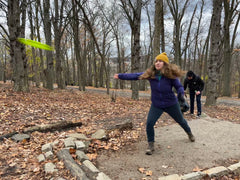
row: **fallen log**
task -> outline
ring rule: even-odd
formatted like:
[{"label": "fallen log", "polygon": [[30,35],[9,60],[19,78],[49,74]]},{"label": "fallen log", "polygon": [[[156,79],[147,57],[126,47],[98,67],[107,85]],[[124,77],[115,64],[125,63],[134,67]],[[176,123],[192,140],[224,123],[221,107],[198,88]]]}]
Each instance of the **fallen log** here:
[{"label": "fallen log", "polygon": [[43,132],[59,130],[65,129],[73,127],[81,126],[82,124],[82,122],[77,122],[67,121],[63,120],[65,121],[60,121],[53,124],[40,125],[31,127],[29,128],[24,129],[23,133],[30,133],[36,131]]},{"label": "fallen log", "polygon": [[79,165],[75,162],[70,154],[68,149],[63,149],[61,150],[57,153],[58,159],[63,161],[65,166],[69,171],[70,169],[71,174],[77,178],[77,180],[89,180],[86,175],[84,171],[80,168],[80,165]]},{"label": "fallen log", "polygon": [[0,140],[1,142],[4,138],[8,138],[11,137],[16,134],[18,133],[15,131],[1,136],[0,135]]},{"label": "fallen log", "polygon": [[126,130],[130,130],[133,129],[133,124],[131,119],[128,119],[120,123],[116,124],[115,125],[108,128],[108,130],[113,130],[118,129],[120,131]]},{"label": "fallen log", "polygon": [[[23,131],[23,133],[31,133],[35,131],[44,132],[59,130],[61,130],[73,127],[81,126],[82,124],[82,122],[77,122],[67,121],[63,120],[65,121],[60,121],[53,124],[40,125],[27,128],[26,127]],[[13,132],[0,136],[0,141],[3,141],[4,138],[9,138],[16,134],[20,133],[19,132],[13,131]]]}]

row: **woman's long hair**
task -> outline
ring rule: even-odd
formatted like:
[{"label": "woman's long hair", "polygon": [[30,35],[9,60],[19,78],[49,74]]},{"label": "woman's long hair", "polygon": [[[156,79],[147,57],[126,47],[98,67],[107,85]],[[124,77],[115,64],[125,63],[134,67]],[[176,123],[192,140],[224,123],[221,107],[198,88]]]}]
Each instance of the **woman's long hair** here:
[{"label": "woman's long hair", "polygon": [[[161,70],[161,74],[166,77],[170,79],[173,79],[183,76],[186,72],[180,69],[179,66],[178,66],[174,64],[168,64],[164,63],[164,65],[162,69]],[[156,72],[155,65],[153,65],[145,71],[140,77],[140,79],[155,79]]]}]

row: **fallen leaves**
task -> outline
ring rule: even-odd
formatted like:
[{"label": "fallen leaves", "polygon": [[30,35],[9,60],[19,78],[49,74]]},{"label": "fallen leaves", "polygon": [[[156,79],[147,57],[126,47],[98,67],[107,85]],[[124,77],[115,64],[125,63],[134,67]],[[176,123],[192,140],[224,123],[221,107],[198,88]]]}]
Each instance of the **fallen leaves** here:
[{"label": "fallen leaves", "polygon": [[149,171],[146,171],[146,176],[152,176],[153,172],[151,170],[147,170]]},{"label": "fallen leaves", "polygon": [[85,155],[87,155],[90,161],[95,160],[97,157],[98,156],[97,153],[91,153],[93,154],[88,153]]},{"label": "fallen leaves", "polygon": [[143,174],[145,173],[145,168],[140,168],[142,167],[138,168],[138,171]]},{"label": "fallen leaves", "polygon": [[[129,118],[133,120],[134,127],[133,130],[119,131],[114,131],[110,132],[108,141],[92,141],[90,150],[87,154],[90,160],[94,161],[98,156],[98,151],[104,150],[113,151],[117,151],[126,145],[136,141],[141,137],[141,133],[145,133],[145,123],[147,114],[151,103],[149,99],[141,99],[137,102],[128,98],[118,97],[115,103],[112,102],[108,95],[89,92],[81,92],[77,90],[55,90],[51,91],[41,88],[32,88],[30,93],[19,93],[13,92],[10,85],[5,85],[4,92],[0,86],[0,123],[1,121],[0,132],[1,135],[14,131],[21,132],[24,128],[33,126],[39,124],[48,124],[64,120],[79,121],[83,122],[83,127],[67,130],[63,132],[50,132],[46,133],[36,132],[32,132],[30,141],[24,141],[17,143],[9,139],[4,140],[0,145],[0,178],[5,177],[8,179],[17,179],[13,176],[3,169],[7,167],[16,167],[15,173],[21,172],[22,179],[44,179],[43,167],[41,163],[38,163],[36,158],[41,152],[41,146],[46,143],[53,142],[58,139],[60,143],[55,147],[54,151],[56,151],[64,146],[63,141],[67,134],[79,132],[84,134],[89,137],[97,129],[102,128],[106,129],[111,126],[124,119]],[[207,115],[240,123],[239,110],[237,107],[217,106],[217,107],[206,109]],[[163,126],[175,123],[169,116],[164,113],[156,126]],[[69,172],[65,170],[63,163],[54,156],[53,162],[56,162],[58,169],[61,169],[60,176],[70,177]],[[152,171],[146,168],[137,170],[147,177],[142,179],[151,179]],[[75,151],[70,149],[71,156],[75,156]],[[172,149],[169,145],[168,149]]]},{"label": "fallen leaves", "polygon": [[195,172],[199,172],[203,170],[204,169],[201,169],[197,166],[191,171]]},{"label": "fallen leaves", "polygon": [[76,149],[72,148],[70,148],[69,151],[70,154],[75,154],[76,153]]},{"label": "fallen leaves", "polygon": [[236,123],[240,123],[239,108],[238,106],[231,106],[223,105],[220,105],[216,106],[204,107],[204,110],[208,116],[209,115],[212,118],[216,118],[218,119],[230,121]]},{"label": "fallen leaves", "polygon": [[148,169],[142,167],[138,168],[138,171],[141,173],[146,175],[147,176],[152,176],[153,174],[154,173],[150,170],[146,170]]}]

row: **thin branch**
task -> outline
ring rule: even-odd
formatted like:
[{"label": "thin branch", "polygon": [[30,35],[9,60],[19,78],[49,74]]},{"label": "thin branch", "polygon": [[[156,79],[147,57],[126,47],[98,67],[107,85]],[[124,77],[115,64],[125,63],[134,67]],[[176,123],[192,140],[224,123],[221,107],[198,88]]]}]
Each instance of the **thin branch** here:
[{"label": "thin branch", "polygon": [[4,32],[7,36],[9,39],[9,35],[7,31],[2,25],[1,23],[0,26]]}]

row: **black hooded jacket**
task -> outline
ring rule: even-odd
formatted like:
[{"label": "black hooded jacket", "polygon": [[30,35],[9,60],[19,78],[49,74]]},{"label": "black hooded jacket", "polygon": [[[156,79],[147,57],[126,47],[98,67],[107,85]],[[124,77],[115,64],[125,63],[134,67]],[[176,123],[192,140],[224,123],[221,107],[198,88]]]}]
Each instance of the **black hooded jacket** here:
[{"label": "black hooded jacket", "polygon": [[[190,92],[198,91],[202,91],[204,88],[204,83],[202,79],[198,76],[193,73],[192,71],[188,71],[187,76],[184,81],[184,89],[185,91],[188,85]],[[192,77],[191,81],[190,79],[189,81],[188,77]]]}]

